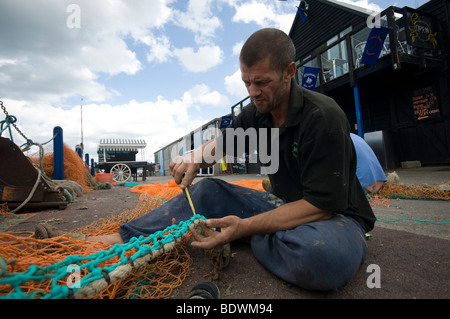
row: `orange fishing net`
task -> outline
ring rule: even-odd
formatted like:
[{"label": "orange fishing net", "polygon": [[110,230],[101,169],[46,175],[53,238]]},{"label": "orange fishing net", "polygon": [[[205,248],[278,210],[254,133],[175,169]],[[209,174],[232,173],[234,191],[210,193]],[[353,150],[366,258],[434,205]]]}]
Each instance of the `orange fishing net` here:
[{"label": "orange fishing net", "polygon": [[[185,241],[175,245],[175,248],[159,257],[153,262],[133,270],[127,278],[112,283],[92,299],[166,298],[172,293],[173,289],[179,286],[190,273],[190,268],[192,261],[184,245]],[[67,235],[42,240],[32,238],[30,232],[26,238],[24,233],[0,233],[0,256],[7,262],[7,273],[24,272],[31,266],[46,267],[61,261],[72,255],[85,256],[109,249],[113,246],[98,242],[71,239]],[[92,236],[104,235],[116,232],[120,229],[119,225],[148,213],[153,209],[164,203],[163,199],[155,198],[143,194],[134,209],[125,211],[118,215],[98,220],[92,224],[78,229],[75,231]],[[51,291],[51,280],[45,280],[40,282],[29,281],[20,287],[27,294],[38,291],[44,296]],[[11,290],[10,285],[0,285],[0,296],[6,296]],[[117,263],[119,256],[97,266],[101,268]],[[128,251],[126,256],[134,254],[135,250]],[[1,269],[0,273],[6,271]],[[87,274],[82,272],[81,276]]]},{"label": "orange fishing net", "polygon": [[182,192],[180,185],[176,184],[174,180],[169,180],[167,184],[163,184],[159,182],[152,184],[148,184],[136,185],[129,190],[132,192],[146,194],[151,197],[155,197],[167,201],[174,197]]},{"label": "orange fishing net", "polygon": [[[84,193],[88,193],[93,190],[93,186],[88,177],[90,174],[83,161],[79,155],[69,147],[65,144],[63,144],[64,170],[64,179],[77,182],[82,188]],[[48,152],[43,156],[42,163],[43,169],[45,173],[49,178],[53,178],[54,169],[53,164],[53,159],[54,157],[52,152]],[[34,162],[40,168],[39,158],[31,157],[30,160]]]},{"label": "orange fishing net", "polygon": [[[135,269],[124,279],[112,283],[99,293],[93,297],[94,299],[141,298],[165,298],[170,296],[175,288],[181,285],[184,280],[190,273],[191,259],[184,244],[184,242],[177,244],[173,250],[167,252],[148,265]],[[104,243],[70,239],[67,235],[43,240],[33,239],[30,232],[26,238],[26,234],[6,233],[0,233],[0,255],[7,263],[7,273],[24,272],[31,266],[46,267],[61,261],[74,254],[82,256],[86,256],[103,250],[107,250],[112,247]],[[119,232],[120,224],[128,222],[152,211],[181,192],[179,186],[174,181],[170,181],[166,184],[159,183],[134,186],[130,191],[142,193],[135,208],[131,210],[127,210],[118,215],[100,219],[91,224],[75,230],[77,232],[92,236],[106,235]],[[51,290],[51,280],[45,280],[40,282],[30,281],[20,287],[27,294],[38,291],[44,296]],[[241,181],[236,184],[262,190],[262,181]],[[0,296],[8,294],[12,288],[7,285],[0,285]],[[117,260],[113,259],[100,265],[101,268],[114,264]],[[130,255],[135,252],[129,251]]]},{"label": "orange fishing net", "polygon": [[[110,284],[91,299],[165,298],[169,296],[174,288],[178,287],[189,274],[192,261],[184,245],[178,243],[174,249],[162,255],[153,262],[135,269],[124,279],[118,280]],[[99,242],[70,239],[67,235],[46,239],[36,239],[29,237],[21,237],[6,233],[0,233],[0,255],[8,264],[7,273],[24,273],[32,266],[46,267],[60,262],[73,255],[82,256],[88,256],[95,253],[108,250],[112,246]],[[34,294],[36,299],[41,295],[43,296],[51,292],[52,279],[37,281],[28,281],[20,286],[21,290],[27,294]],[[119,262],[119,257],[113,257],[97,265],[102,269],[107,266],[113,265]],[[0,285],[0,296],[6,296],[12,291],[9,284]],[[88,273],[87,268],[82,268],[80,274],[81,278]],[[126,257],[130,256],[137,251],[133,249],[127,252]],[[60,280],[59,284],[63,285],[67,284],[66,278]]]},{"label": "orange fishing net", "polygon": [[231,182],[229,183],[245,187],[250,188],[261,191],[265,191],[263,187],[263,181],[259,180],[242,180],[240,181]]},{"label": "orange fishing net", "polygon": [[8,203],[1,203],[0,206],[0,217],[4,217],[8,218],[15,217],[14,215],[10,213],[8,205]]},{"label": "orange fishing net", "polygon": [[[131,192],[140,193],[146,194],[152,197],[160,198],[167,201],[182,192],[179,185],[173,180],[169,180],[167,184],[163,184],[159,182],[152,184],[143,184],[134,186],[130,190]],[[264,191],[261,180],[243,180],[239,181],[229,182],[233,184],[262,191]]]},{"label": "orange fishing net", "polygon": [[450,192],[438,188],[446,184],[450,186],[450,182],[445,183],[441,184],[431,185],[426,184],[420,185],[416,185],[404,183],[396,183],[386,182],[377,194],[381,197],[397,199],[417,199],[440,200],[450,200]]}]

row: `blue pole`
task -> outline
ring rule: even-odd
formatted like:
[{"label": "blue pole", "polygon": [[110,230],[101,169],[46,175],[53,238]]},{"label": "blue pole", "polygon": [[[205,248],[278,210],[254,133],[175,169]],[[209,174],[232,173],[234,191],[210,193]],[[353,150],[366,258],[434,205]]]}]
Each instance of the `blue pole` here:
[{"label": "blue pole", "polygon": [[354,94],[355,106],[356,115],[357,123],[357,127],[358,135],[362,138],[364,138],[364,130],[362,117],[361,104],[360,100],[359,85],[357,81],[356,84],[353,89]]},{"label": "blue pole", "polygon": [[81,159],[82,157],[82,150],[80,145],[76,145],[76,152],[80,157]]},{"label": "blue pole", "polygon": [[64,180],[64,164],[63,141],[63,132],[62,128],[58,126],[59,127],[54,127],[53,133],[54,139],[53,143],[54,165],[54,174],[53,178],[56,180]]},{"label": "blue pole", "polygon": [[95,171],[94,170],[94,159],[91,159],[91,171],[90,171],[92,176],[94,176]]}]

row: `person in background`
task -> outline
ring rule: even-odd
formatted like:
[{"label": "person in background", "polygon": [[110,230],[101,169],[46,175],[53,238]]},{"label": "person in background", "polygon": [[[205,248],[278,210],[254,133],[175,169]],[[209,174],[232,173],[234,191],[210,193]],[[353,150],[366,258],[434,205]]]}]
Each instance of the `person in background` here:
[{"label": "person in background", "polygon": [[376,156],[371,147],[367,144],[365,140],[356,134],[350,133],[351,138],[355,147],[357,156],[357,167],[356,174],[358,178],[361,185],[367,193],[375,193],[379,191],[387,180],[386,176]]}]

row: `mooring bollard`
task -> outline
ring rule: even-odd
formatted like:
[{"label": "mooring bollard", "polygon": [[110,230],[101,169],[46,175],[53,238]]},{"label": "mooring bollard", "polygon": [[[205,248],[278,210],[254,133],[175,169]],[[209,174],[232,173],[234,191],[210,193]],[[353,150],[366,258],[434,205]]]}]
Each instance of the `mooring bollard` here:
[{"label": "mooring bollard", "polygon": [[58,127],[54,127],[53,134],[54,138],[53,142],[54,164],[54,177],[53,175],[54,180],[64,180],[64,164],[63,141],[63,130],[61,127],[57,126]]}]

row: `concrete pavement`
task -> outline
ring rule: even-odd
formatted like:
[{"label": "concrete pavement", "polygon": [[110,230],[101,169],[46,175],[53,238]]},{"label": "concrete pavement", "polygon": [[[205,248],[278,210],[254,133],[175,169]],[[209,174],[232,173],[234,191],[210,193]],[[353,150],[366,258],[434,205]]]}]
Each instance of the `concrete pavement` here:
[{"label": "concrete pavement", "polygon": [[[389,200],[391,207],[381,206],[374,207],[375,216],[387,220],[409,218],[422,221],[403,220],[396,222],[377,221],[375,228],[369,233],[373,236],[367,241],[369,249],[366,260],[352,281],[340,291],[326,292],[307,291],[288,284],[274,276],[260,265],[253,256],[250,246],[244,242],[231,243],[232,257],[229,266],[222,270],[218,284],[222,299],[315,299],[319,298],[332,299],[411,299],[415,298],[430,299],[450,299],[450,287],[448,279],[450,275],[450,224],[436,224],[440,222],[450,221],[450,202],[431,200]],[[129,187],[114,186],[112,190],[97,190],[83,196],[63,210],[45,210],[32,214],[17,215],[17,218],[0,220],[0,231],[32,231],[37,223],[48,222],[65,231],[71,231],[102,218],[119,214],[127,209],[132,209],[136,206],[140,194],[131,192]],[[419,185],[445,183],[450,181],[450,166],[436,166],[395,170],[401,182]],[[203,251],[189,247],[193,262],[191,274],[180,287],[174,290],[171,298],[187,298],[191,289],[198,283],[210,279],[206,275],[212,271],[212,264]],[[250,175],[214,176],[229,181],[264,179],[264,176]],[[379,266],[380,287],[369,287],[372,265]],[[158,176],[147,177],[146,183],[167,182],[172,177]]]}]

